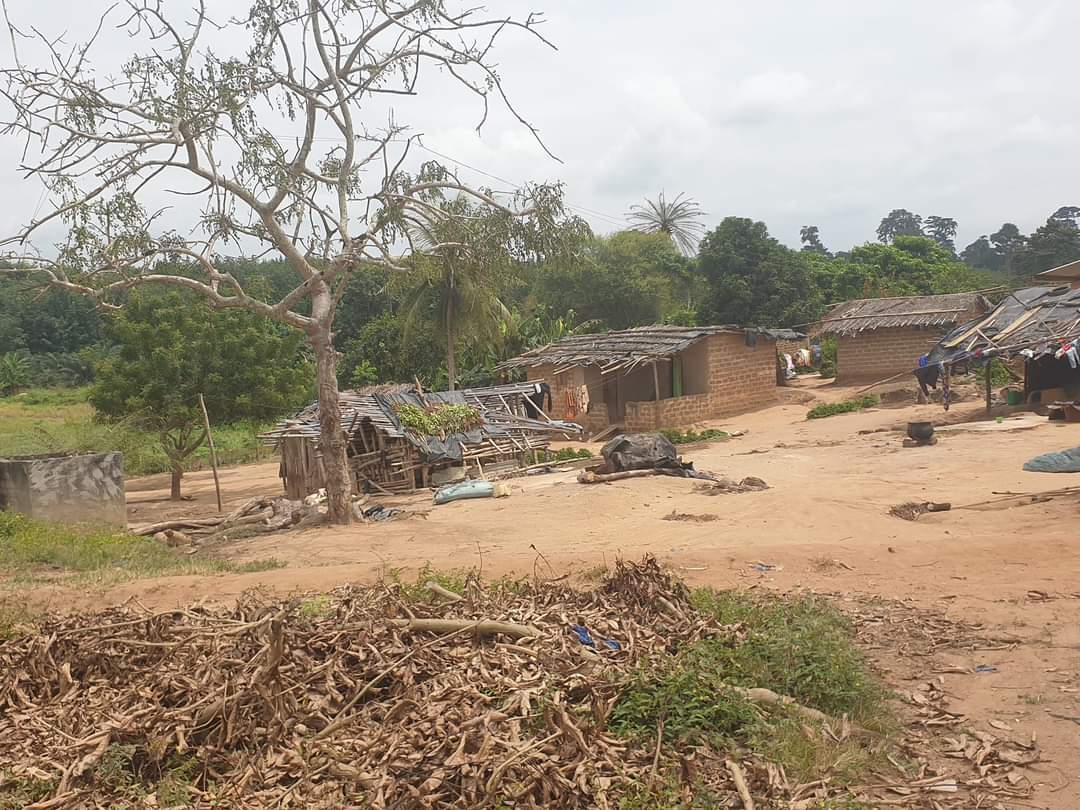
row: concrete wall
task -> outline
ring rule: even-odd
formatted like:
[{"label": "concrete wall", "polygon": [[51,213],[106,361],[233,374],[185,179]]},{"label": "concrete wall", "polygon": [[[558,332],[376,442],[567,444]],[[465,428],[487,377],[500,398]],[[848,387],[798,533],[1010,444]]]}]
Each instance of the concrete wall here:
[{"label": "concrete wall", "polygon": [[841,383],[856,382],[873,382],[917,367],[919,357],[927,352],[942,339],[947,330],[939,328],[916,329],[912,328],[888,328],[862,332],[854,336],[840,336],[837,342],[837,381]]},{"label": "concrete wall", "polygon": [[107,453],[70,456],[0,458],[0,508],[16,511],[40,520],[71,523],[93,523],[127,526],[122,453]]}]

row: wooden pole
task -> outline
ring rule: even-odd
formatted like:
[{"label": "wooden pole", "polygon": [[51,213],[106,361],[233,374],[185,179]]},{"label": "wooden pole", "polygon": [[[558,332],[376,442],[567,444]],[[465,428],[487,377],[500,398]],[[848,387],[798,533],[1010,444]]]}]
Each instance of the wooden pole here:
[{"label": "wooden pole", "polygon": [[657,365],[655,359],[652,363],[652,368],[654,383],[655,400],[660,401],[660,386]]},{"label": "wooden pole", "polygon": [[205,428],[209,445],[212,469],[213,473],[218,511],[223,511],[222,499],[218,471],[216,452],[207,411],[202,393],[198,395],[201,410],[203,415]]},{"label": "wooden pole", "polygon": [[992,358],[987,361],[986,370],[985,397],[986,412],[989,416],[992,410],[992,384],[991,380],[992,376],[992,370],[993,360]]}]

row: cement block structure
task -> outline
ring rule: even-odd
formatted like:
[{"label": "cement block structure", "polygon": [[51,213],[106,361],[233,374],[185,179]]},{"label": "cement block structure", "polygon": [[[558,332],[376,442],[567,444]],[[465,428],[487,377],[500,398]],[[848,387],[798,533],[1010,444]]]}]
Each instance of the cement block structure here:
[{"label": "cement block structure", "polygon": [[589,335],[576,335],[534,350],[499,365],[502,371],[524,370],[529,380],[546,382],[552,391],[550,418],[576,422],[593,436],[612,426],[635,433],[695,424],[711,419],[725,418],[777,402],[777,331],[726,326],[682,327],[656,325]]},{"label": "cement block structure", "polygon": [[29,456],[0,458],[0,509],[21,513],[38,520],[63,523],[108,525],[127,527],[122,453],[113,453]]},{"label": "cement block structure", "polygon": [[991,309],[989,301],[977,292],[938,295],[852,300],[835,306],[817,325],[812,334],[819,338],[835,337],[837,342],[836,379],[841,384],[872,382],[914,370],[921,355],[926,354],[956,325],[981,316]]}]

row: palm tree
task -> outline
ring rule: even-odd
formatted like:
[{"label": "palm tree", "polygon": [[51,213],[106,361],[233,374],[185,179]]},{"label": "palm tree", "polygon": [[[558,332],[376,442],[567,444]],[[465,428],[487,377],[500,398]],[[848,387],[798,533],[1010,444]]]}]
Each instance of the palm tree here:
[{"label": "palm tree", "polygon": [[506,268],[508,262],[504,217],[499,213],[481,212],[461,197],[441,203],[438,209],[432,207],[424,217],[410,219],[407,229],[411,244],[422,247],[429,255],[416,258],[419,282],[406,297],[403,308],[407,324],[414,325],[432,317],[445,338],[449,390],[455,390],[457,375],[457,349],[460,338],[501,340],[500,326],[510,315],[498,295],[498,272]]},{"label": "palm tree", "polygon": [[695,200],[681,193],[671,202],[667,201],[662,191],[656,201],[646,199],[645,205],[632,205],[628,216],[633,229],[649,233],[661,232],[668,235],[684,255],[691,256],[696,252],[697,244],[705,230],[705,225],[698,220],[706,215]]}]

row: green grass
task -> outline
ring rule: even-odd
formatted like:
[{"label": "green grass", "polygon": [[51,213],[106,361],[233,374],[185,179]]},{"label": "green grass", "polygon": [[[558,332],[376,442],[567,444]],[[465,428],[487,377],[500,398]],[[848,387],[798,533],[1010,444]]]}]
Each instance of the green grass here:
[{"label": "green grass", "polygon": [[59,777],[47,780],[37,779],[26,776],[18,775],[8,770],[0,771],[0,810],[21,810],[28,805],[48,798],[55,790],[59,781]]},{"label": "green grass", "polygon": [[838,742],[782,706],[769,711],[750,703],[730,686],[767,688],[834,717],[847,716],[856,724],[886,737],[896,728],[887,692],[855,645],[850,622],[826,601],[811,597],[787,598],[703,589],[693,593],[695,608],[723,624],[740,626],[744,638],[699,641],[677,652],[672,658],[642,667],[621,693],[609,719],[612,730],[645,746],[654,739],[662,721],[664,740],[669,744],[705,745],[722,752],[745,747],[782,766],[802,781],[814,780],[825,774],[842,783],[853,781],[879,761],[880,748],[852,738]]},{"label": "green grass", "polygon": [[0,511],[0,571],[11,575],[16,584],[37,582],[51,574],[74,574],[83,582],[110,583],[126,579],[172,575],[258,572],[281,567],[281,563],[271,559],[238,564],[225,560],[184,554],[173,550],[148,537],[139,537],[114,530],[41,523],[17,514]]},{"label": "green grass", "polygon": [[439,598],[426,586],[427,582],[433,581],[450,591],[463,596],[467,581],[472,572],[464,569],[441,570],[433,568],[429,563],[418,570],[414,581],[410,582],[403,580],[400,569],[391,569],[386,572],[386,578],[398,586],[404,599],[409,602],[421,602]]},{"label": "green grass", "polygon": [[821,404],[811,409],[807,415],[808,419],[823,418],[839,414],[851,412],[873,407],[879,404],[880,400],[877,395],[867,395],[859,398],[838,403]]},{"label": "green grass", "polygon": [[710,441],[719,441],[726,440],[731,437],[727,432],[716,429],[707,429],[700,432],[693,430],[684,431],[674,428],[664,428],[658,431],[676,445]]},{"label": "green grass", "polygon": [[[166,472],[170,469],[168,460],[160,446],[157,435],[125,422],[109,423],[98,421],[88,401],[89,388],[29,389],[13,397],[0,398],[0,455],[27,455],[69,451],[82,452],[121,451],[124,455],[125,472],[130,475],[144,475]],[[246,463],[267,457],[270,451],[258,441],[257,434],[270,426],[247,422],[214,427],[214,436],[219,462],[223,465]],[[209,448],[205,446],[198,449],[189,460],[186,469],[197,470],[209,467]]]}]

